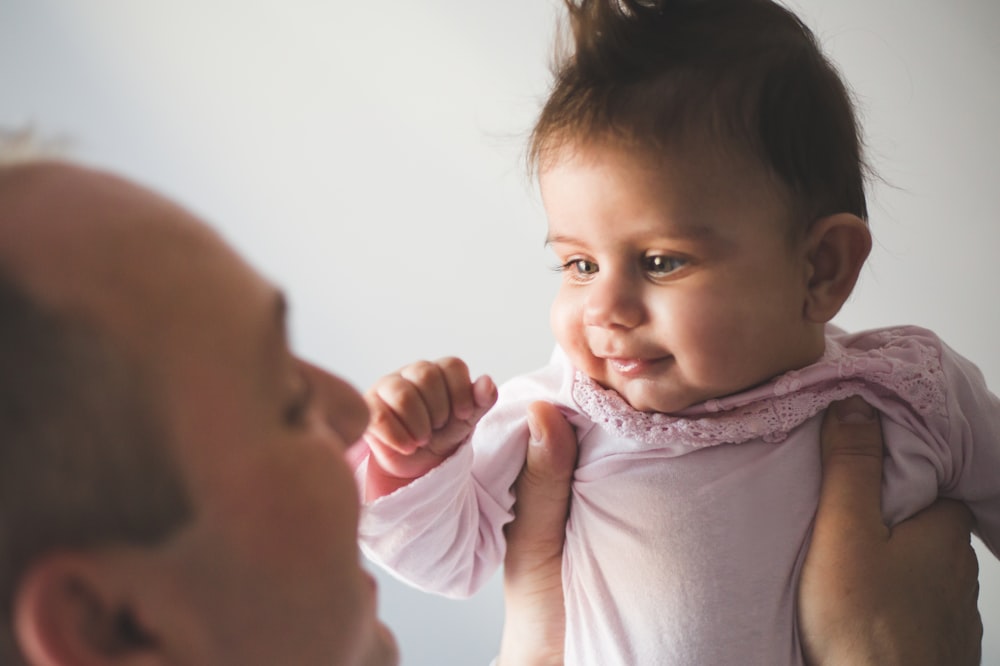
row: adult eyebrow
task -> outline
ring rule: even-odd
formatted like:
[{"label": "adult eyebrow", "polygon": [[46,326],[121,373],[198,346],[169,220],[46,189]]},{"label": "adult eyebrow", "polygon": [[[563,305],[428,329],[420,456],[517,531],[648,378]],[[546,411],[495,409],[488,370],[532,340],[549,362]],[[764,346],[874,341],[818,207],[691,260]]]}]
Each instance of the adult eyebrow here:
[{"label": "adult eyebrow", "polygon": [[274,358],[277,350],[283,350],[287,345],[288,335],[287,328],[288,302],[284,292],[275,289],[271,298],[270,311],[263,323],[266,332],[262,341],[264,346],[263,351],[266,358]]},{"label": "adult eyebrow", "polygon": [[284,293],[278,290],[274,290],[266,310],[262,309],[260,324],[261,328],[260,349],[259,381],[262,388],[269,394],[278,386],[282,386],[282,379],[285,375],[288,361],[287,323],[288,303]]},{"label": "adult eyebrow", "polygon": [[288,304],[285,294],[281,290],[276,290],[273,297],[273,303],[272,310],[274,313],[274,320],[277,328],[283,337],[286,335]]}]

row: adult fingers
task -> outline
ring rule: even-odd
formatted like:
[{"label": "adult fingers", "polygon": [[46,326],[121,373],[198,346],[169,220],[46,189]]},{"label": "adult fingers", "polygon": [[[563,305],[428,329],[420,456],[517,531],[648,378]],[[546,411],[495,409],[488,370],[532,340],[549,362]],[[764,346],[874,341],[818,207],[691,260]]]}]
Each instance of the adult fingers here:
[{"label": "adult fingers", "polygon": [[[943,498],[936,500],[933,504],[912,517],[900,523],[893,528],[893,539],[902,542],[914,539],[941,544],[943,547],[951,549],[956,555],[971,548],[971,533],[975,522],[971,510],[964,504],[956,500]],[[978,578],[978,570],[973,573]]]},{"label": "adult fingers", "polygon": [[971,510],[964,504],[956,500],[938,499],[929,507],[892,528],[891,540],[898,552],[906,553],[913,557],[920,554],[927,562],[923,567],[929,580],[941,579],[942,587],[941,595],[953,594],[955,598],[954,605],[963,606],[967,614],[963,621],[973,625],[981,623],[978,613],[979,573],[978,558],[972,545],[971,534],[975,521]]}]

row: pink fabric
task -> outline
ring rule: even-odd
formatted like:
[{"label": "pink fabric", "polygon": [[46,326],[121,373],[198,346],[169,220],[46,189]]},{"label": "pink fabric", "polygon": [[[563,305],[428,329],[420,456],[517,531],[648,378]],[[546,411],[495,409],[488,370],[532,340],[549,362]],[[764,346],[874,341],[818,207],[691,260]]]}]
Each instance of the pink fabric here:
[{"label": "pink fabric", "polygon": [[745,392],[700,404],[674,416],[636,412],[615,393],[605,390],[572,369],[558,350],[549,366],[502,386],[499,404],[483,419],[470,444],[428,475],[365,508],[360,534],[366,554],[415,586],[451,596],[471,595],[496,571],[504,556],[502,526],[511,518],[511,485],[522,465],[527,444],[526,407],[541,398],[560,405],[576,428],[581,444],[564,560],[568,664],[802,663],[795,623],[795,591],[817,501],[820,473],[818,438],[820,413],[834,400],[858,393],[882,411],[887,450],[883,489],[883,514],[892,525],[944,495],[966,500],[976,515],[981,536],[994,553],[1000,552],[1000,402],[987,389],[978,370],[926,330],[907,326],[849,335],[832,330],[821,361]]},{"label": "pink fabric", "polygon": [[707,401],[675,415],[634,411],[616,392],[604,389],[582,373],[575,373],[572,395],[575,402],[585,414],[616,437],[635,440],[645,445],[668,446],[680,455],[702,447],[725,443],[740,443],[759,438],[769,442],[781,441],[795,428],[824,409],[832,402],[853,395],[872,397],[876,394],[895,396],[909,404],[920,414],[943,414],[945,387],[937,347],[924,340],[892,330],[883,330],[856,342],[859,346],[848,349],[832,338],[828,340],[823,359],[805,369],[788,372],[776,380],[736,395]]}]

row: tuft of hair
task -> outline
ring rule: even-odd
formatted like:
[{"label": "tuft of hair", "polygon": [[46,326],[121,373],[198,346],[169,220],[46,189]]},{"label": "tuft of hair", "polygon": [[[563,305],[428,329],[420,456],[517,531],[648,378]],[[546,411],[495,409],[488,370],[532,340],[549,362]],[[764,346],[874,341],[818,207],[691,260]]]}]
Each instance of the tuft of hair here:
[{"label": "tuft of hair", "polygon": [[46,137],[41,136],[31,125],[18,129],[0,127],[0,167],[11,166],[38,161],[64,159],[70,152],[73,144],[66,136]]},{"label": "tuft of hair", "polygon": [[770,0],[565,0],[572,34],[572,47],[558,56],[553,68],[554,83],[533,130],[528,153],[531,169],[545,169],[565,148],[605,141],[655,157],[659,151],[674,147],[729,150],[748,155],[777,177],[790,193],[795,213],[807,227],[818,218],[845,211],[867,220],[865,182],[868,169],[864,161],[861,135],[850,93],[836,69],[821,50],[813,33],[792,11]]},{"label": "tuft of hair", "polygon": [[193,515],[183,477],[171,453],[169,431],[155,405],[151,384],[108,339],[86,324],[42,306],[0,267],[0,664],[24,664],[13,631],[13,602],[19,579],[36,558],[58,549],[83,550],[114,543],[155,546]]}]

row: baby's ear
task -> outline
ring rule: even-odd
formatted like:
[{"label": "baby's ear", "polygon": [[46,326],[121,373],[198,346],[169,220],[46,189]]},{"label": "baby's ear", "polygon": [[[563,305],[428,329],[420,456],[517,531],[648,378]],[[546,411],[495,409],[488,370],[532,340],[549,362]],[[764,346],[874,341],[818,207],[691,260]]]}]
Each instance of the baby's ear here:
[{"label": "baby's ear", "polygon": [[809,231],[806,240],[808,271],[807,295],[803,313],[808,321],[825,324],[836,315],[855,287],[860,271],[871,249],[872,239],[866,223],[857,216],[845,212],[819,219]]}]

